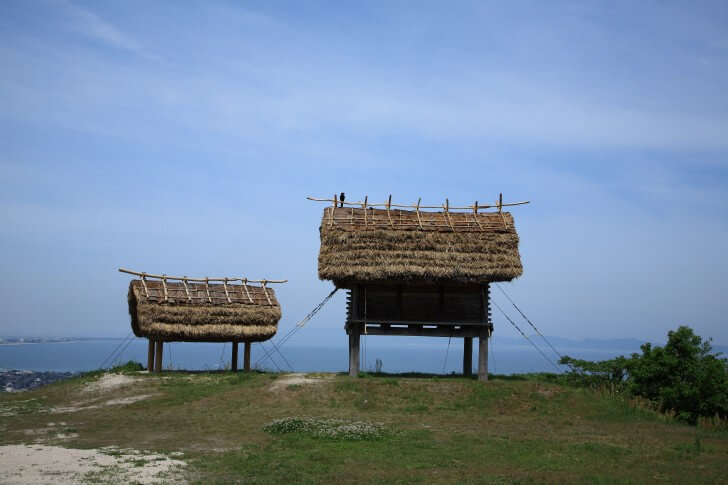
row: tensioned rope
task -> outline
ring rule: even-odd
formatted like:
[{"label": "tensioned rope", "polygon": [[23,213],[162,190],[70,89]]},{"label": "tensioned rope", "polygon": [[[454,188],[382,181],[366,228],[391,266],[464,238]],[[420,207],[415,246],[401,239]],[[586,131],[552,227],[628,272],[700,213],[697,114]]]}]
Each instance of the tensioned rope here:
[{"label": "tensioned rope", "polygon": [[126,344],[118,353],[114,359],[110,362],[107,368],[107,369],[111,367],[113,364],[117,362],[119,358],[128,347],[136,338],[136,336],[133,336]]},{"label": "tensioned rope", "polygon": [[449,337],[445,356],[442,370],[442,374],[445,374],[446,365],[449,351],[451,341],[452,337]]},{"label": "tensioned rope", "polygon": [[496,302],[491,300],[491,301],[499,310],[505,317],[521,334],[527,340],[542,354],[557,371],[557,372],[561,373],[562,372],[550,358],[529,338],[515,323],[502,309]]},{"label": "tensioned rope", "polygon": [[[273,358],[273,357],[269,351],[267,350],[263,344],[263,342],[259,342],[259,345],[268,358],[269,358],[279,372],[281,370],[277,363]],[[257,368],[257,364],[256,362],[256,366]]]},{"label": "tensioned rope", "polygon": [[226,344],[226,342],[224,342],[223,345],[219,360],[218,367],[220,370],[224,369],[224,355]]},{"label": "tensioned rope", "polygon": [[111,358],[111,357],[115,355],[118,349],[132,336],[133,332],[134,331],[130,331],[129,333],[122,341],[107,357],[98,368],[99,369],[103,369],[104,367]]},{"label": "tensioned rope", "polygon": [[[338,287],[333,290],[308,314],[282,338],[277,343],[271,342],[274,350],[275,350],[283,357],[279,349],[283,345],[315,315],[331,298],[338,290]],[[261,357],[255,364],[253,367],[256,368],[263,362],[269,358],[273,360],[269,352],[263,347],[266,355]]]},{"label": "tensioned rope", "polygon": [[[283,360],[288,366],[291,371],[293,372],[294,370],[292,366],[278,348],[273,345],[273,350],[275,350],[280,356]],[[273,361],[272,356],[271,354],[270,359],[271,357],[271,361]],[[271,353],[272,355],[272,350]],[[277,364],[276,365],[278,368]]]},{"label": "tensioned rope", "polygon": [[549,346],[559,357],[563,359],[563,357],[551,344],[541,333],[530,320],[513,301],[509,296],[502,288],[497,282],[496,285],[513,306],[530,325],[536,332]]}]

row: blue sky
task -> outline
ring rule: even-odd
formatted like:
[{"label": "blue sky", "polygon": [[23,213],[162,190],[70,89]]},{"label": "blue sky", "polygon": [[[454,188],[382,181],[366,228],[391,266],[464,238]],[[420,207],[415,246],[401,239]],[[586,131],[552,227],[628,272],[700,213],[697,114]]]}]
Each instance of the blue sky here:
[{"label": "blue sky", "polygon": [[[282,331],[289,329],[329,292],[332,284],[317,280],[318,227],[322,206],[304,199],[345,191],[350,199],[384,200],[391,193],[395,201],[464,204],[494,200],[501,191],[506,200],[531,200],[532,204],[512,210],[521,239],[524,276],[505,287],[544,333],[574,338],[631,337],[663,341],[667,331],[685,323],[720,343],[728,342],[728,89],[728,4],[721,2],[132,2],[57,1],[5,1],[0,4],[0,277],[1,335],[127,335],[129,328],[125,297],[129,278],[116,272],[119,267],[171,274],[289,278],[278,290],[283,309]],[[343,295],[339,295],[311,325],[331,329],[331,340],[345,342]],[[512,337],[515,331],[495,312],[496,332]]]}]

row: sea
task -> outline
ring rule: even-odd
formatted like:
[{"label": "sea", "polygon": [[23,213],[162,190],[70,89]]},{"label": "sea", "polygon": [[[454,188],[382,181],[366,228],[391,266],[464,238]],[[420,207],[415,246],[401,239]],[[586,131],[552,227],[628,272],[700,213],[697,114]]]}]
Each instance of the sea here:
[{"label": "sea", "polygon": [[[58,342],[0,344],[0,370],[16,370],[76,372],[108,368],[131,360],[145,364],[147,357],[147,340],[130,337]],[[565,371],[565,366],[558,365],[559,354],[587,360],[603,360],[640,351],[639,346],[644,342],[636,339],[593,340],[570,340],[553,337],[547,339],[554,349],[539,336],[530,336],[538,349],[525,339],[499,338],[494,335],[489,346],[489,371],[494,374],[504,374]],[[380,370],[387,373],[400,373],[413,372],[435,374],[461,373],[463,364],[463,345],[460,339],[424,338],[364,336],[361,345],[361,370],[366,371]],[[253,344],[251,352],[251,363],[254,368],[271,371],[320,372],[342,372],[348,369],[348,354],[345,336],[339,342],[322,343],[321,339],[289,341],[279,347],[272,341]],[[213,371],[230,368],[231,359],[231,343],[164,343],[163,364],[164,369]],[[477,369],[477,338],[473,346],[473,370]],[[242,368],[243,349],[241,344],[239,359]]]}]

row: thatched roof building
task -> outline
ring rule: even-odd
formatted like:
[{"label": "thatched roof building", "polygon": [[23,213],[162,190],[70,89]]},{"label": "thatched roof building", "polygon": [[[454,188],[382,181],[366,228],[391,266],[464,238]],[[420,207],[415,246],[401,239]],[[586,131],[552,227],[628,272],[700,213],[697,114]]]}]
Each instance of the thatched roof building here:
[{"label": "thatched roof building", "polygon": [[483,284],[500,281],[509,281],[521,275],[523,270],[518,248],[519,240],[511,214],[506,212],[470,212],[454,212],[450,211],[430,212],[405,210],[340,207],[329,206],[324,211],[320,229],[319,278],[333,281],[338,287],[350,287],[355,283],[382,283],[386,282],[413,283]]},{"label": "thatched roof building", "polygon": [[234,284],[226,281],[220,284],[184,281],[176,282],[136,279],[131,281],[128,294],[129,310],[132,328],[136,336],[158,341],[193,341],[198,342],[263,341],[269,339],[276,333],[281,314],[281,308],[272,289],[264,285]]}]

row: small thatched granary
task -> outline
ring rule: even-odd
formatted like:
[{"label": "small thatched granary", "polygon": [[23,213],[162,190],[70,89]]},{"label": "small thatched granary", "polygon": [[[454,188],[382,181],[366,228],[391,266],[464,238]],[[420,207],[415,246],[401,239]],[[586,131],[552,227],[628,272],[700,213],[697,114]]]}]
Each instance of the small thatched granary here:
[{"label": "small thatched granary", "polygon": [[[503,204],[502,199],[493,206],[450,207],[448,202],[436,211],[425,211],[434,207],[392,205],[391,199],[385,204],[343,203],[334,199],[324,199],[334,204],[324,210],[320,228],[319,277],[349,291],[346,328],[350,342],[350,374],[355,376],[359,369],[359,336],[364,333],[372,335],[407,335],[464,337],[464,373],[471,373],[472,337],[480,337],[479,377],[487,380],[487,341],[492,331],[489,300],[489,284],[493,282],[510,281],[521,275],[523,270],[518,248],[519,240],[511,214],[502,211],[503,206],[520,204]],[[494,207],[497,212],[479,212]]]},{"label": "small thatched granary", "polygon": [[192,279],[185,277],[173,277],[119,270],[142,277],[131,281],[128,293],[128,299],[132,330],[136,336],[148,338],[150,342],[150,370],[154,352],[153,343],[157,343],[157,359],[161,362],[162,343],[179,341],[194,342],[233,342],[233,369],[237,369],[237,342],[245,342],[245,368],[249,367],[250,343],[268,340],[275,335],[281,315],[281,308],[272,289],[266,285],[282,281],[255,280],[261,285],[250,284],[250,280],[239,278]]}]

